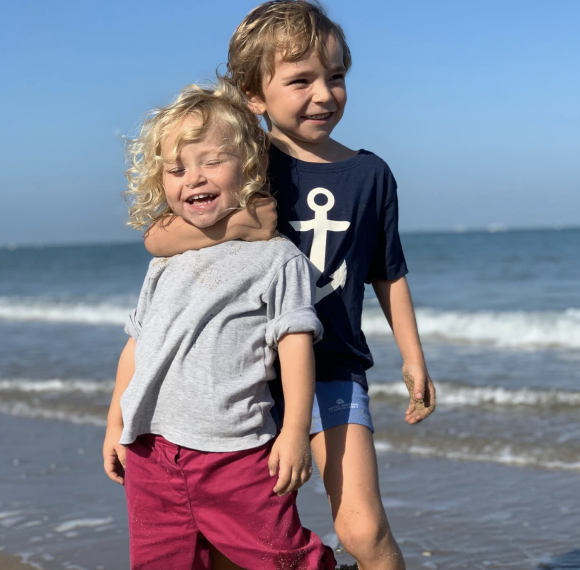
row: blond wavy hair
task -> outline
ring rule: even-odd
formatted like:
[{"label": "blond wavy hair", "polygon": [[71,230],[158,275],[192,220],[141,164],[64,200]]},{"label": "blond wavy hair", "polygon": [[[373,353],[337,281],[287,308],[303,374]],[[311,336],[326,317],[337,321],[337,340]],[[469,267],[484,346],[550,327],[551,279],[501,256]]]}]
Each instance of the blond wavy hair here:
[{"label": "blond wavy hair", "polygon": [[[125,173],[128,180],[128,189],[123,193],[129,205],[129,224],[137,229],[144,230],[154,223],[174,214],[167,201],[163,181],[163,165],[176,159],[182,146],[188,142],[198,140],[211,128],[216,125],[222,127],[225,133],[224,148],[234,149],[240,155],[243,184],[236,196],[242,209],[255,194],[269,195],[267,176],[269,139],[260,126],[257,117],[249,110],[241,93],[221,77],[215,85],[201,86],[193,84],[186,87],[171,105],[155,109],[147,115],[134,139],[127,139],[126,158],[129,167]],[[162,156],[162,145],[174,128],[191,115],[201,120],[201,126],[180,133],[174,142],[171,156]]]},{"label": "blond wavy hair", "polygon": [[250,12],[239,25],[230,40],[228,53],[227,76],[228,80],[245,94],[263,96],[262,84],[265,76],[273,77],[276,54],[280,53],[284,62],[296,61],[309,52],[314,51],[326,67],[327,61],[326,44],[330,35],[334,37],[342,49],[344,66],[347,72],[352,63],[350,51],[342,28],[329,19],[321,5],[315,0],[272,0],[262,4]]}]

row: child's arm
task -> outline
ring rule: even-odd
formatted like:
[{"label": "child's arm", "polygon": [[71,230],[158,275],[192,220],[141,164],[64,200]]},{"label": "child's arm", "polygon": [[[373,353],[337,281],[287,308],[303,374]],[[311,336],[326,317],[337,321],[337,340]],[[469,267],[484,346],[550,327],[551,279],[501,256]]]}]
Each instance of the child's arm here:
[{"label": "child's arm", "polygon": [[276,226],[277,220],[275,199],[271,197],[261,197],[253,200],[246,208],[231,214],[210,227],[200,229],[186,222],[178,216],[166,219],[151,226],[144,235],[146,249],[154,256],[170,256],[190,250],[198,250],[231,240],[240,239],[247,241],[254,241],[269,240],[277,235]]},{"label": "child's arm", "polygon": [[372,285],[384,313],[393,331],[398,346],[404,361],[403,368],[403,377],[410,396],[410,404],[406,412],[406,421],[411,425],[424,419],[431,414],[435,406],[435,388],[428,373],[418,333],[413,305],[407,282],[404,276],[393,281],[379,280],[373,280]]},{"label": "child's arm", "polygon": [[284,426],[272,449],[269,461],[270,476],[278,475],[278,481],[274,490],[279,496],[295,491],[311,478],[312,466],[309,436],[311,423],[315,375],[312,333],[291,333],[284,336],[278,343],[282,383],[285,405]]},{"label": "child's arm", "polygon": [[103,447],[104,468],[107,475],[114,481],[122,485],[124,484],[124,472],[126,456],[126,448],[119,443],[123,427],[123,421],[120,403],[121,397],[130,382],[135,370],[135,340],[130,337],[120,357],[117,372],[116,382],[108,415],[107,424],[107,429]]}]

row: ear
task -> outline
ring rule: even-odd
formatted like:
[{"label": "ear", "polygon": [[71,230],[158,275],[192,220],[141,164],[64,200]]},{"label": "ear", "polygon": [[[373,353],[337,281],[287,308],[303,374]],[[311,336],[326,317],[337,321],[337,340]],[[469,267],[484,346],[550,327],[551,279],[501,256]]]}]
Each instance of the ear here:
[{"label": "ear", "polygon": [[253,113],[257,115],[264,115],[266,112],[266,105],[264,101],[260,96],[247,92],[246,94],[248,106]]}]

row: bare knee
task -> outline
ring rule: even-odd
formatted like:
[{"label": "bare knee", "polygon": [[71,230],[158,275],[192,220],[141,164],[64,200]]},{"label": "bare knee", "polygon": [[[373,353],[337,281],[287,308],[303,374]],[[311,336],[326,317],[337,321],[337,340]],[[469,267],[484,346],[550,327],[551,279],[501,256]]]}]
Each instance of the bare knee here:
[{"label": "bare knee", "polygon": [[361,515],[360,513],[345,513],[345,515],[336,521],[335,528],[338,537],[343,547],[356,559],[371,556],[373,559],[375,554],[379,554],[391,541],[392,537],[388,523],[386,519],[370,516]]}]

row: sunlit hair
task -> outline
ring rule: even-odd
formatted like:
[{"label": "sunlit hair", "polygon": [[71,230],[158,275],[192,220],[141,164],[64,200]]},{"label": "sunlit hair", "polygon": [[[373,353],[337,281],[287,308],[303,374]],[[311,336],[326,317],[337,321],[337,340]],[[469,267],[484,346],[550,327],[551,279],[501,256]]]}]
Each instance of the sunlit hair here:
[{"label": "sunlit hair", "polygon": [[264,76],[273,76],[276,54],[280,53],[283,62],[294,62],[311,51],[315,52],[326,67],[327,63],[326,43],[329,37],[334,37],[343,50],[343,64],[347,71],[351,65],[351,54],[341,27],[329,19],[321,5],[315,0],[272,0],[262,4],[249,13],[235,31],[230,41],[229,48],[227,77],[242,93],[263,96],[262,88]]},{"label": "sunlit hair", "polygon": [[[126,173],[128,188],[124,194],[129,206],[130,225],[138,229],[145,229],[153,223],[174,213],[167,202],[163,182],[163,164],[174,163],[184,143],[199,140],[213,125],[224,129],[224,150],[229,150],[240,156],[242,175],[244,182],[237,195],[240,207],[246,207],[251,197],[257,193],[268,195],[268,185],[266,176],[268,155],[268,140],[255,115],[249,110],[240,92],[221,78],[216,85],[205,86],[191,85],[183,90],[176,100],[166,107],[154,109],[146,117],[136,138],[128,140],[126,156],[129,167]],[[202,124],[196,128],[183,129],[175,139],[170,156],[162,156],[162,145],[169,135],[187,118],[193,116],[200,120]]]}]

